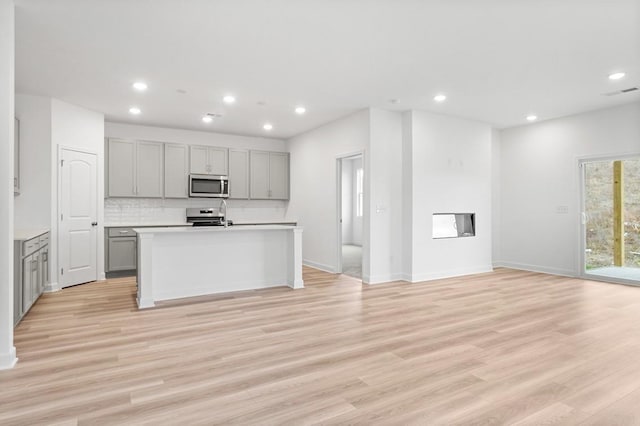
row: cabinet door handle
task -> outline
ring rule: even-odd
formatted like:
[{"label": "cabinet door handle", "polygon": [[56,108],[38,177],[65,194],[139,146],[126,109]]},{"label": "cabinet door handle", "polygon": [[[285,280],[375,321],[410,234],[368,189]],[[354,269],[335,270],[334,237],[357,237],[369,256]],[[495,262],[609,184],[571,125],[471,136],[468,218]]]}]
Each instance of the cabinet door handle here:
[{"label": "cabinet door handle", "polygon": [[91,225],[93,227],[97,226],[99,224],[96,222],[92,222]]}]

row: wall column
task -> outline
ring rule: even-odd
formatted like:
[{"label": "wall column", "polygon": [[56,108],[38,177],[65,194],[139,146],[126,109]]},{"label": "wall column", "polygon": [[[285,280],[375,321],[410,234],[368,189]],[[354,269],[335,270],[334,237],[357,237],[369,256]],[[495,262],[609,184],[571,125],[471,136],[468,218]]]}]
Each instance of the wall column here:
[{"label": "wall column", "polygon": [[14,173],[13,169],[14,135],[14,7],[13,0],[0,0],[0,369],[12,368],[17,361],[15,348],[13,344],[13,201],[13,183]]}]

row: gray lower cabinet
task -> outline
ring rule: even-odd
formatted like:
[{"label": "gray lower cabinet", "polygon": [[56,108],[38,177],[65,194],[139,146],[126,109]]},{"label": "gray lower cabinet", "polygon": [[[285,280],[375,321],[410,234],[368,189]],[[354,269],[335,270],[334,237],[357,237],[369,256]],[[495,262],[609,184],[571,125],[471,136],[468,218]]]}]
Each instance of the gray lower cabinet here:
[{"label": "gray lower cabinet", "polygon": [[132,228],[120,227],[106,228],[106,255],[105,269],[106,274],[125,271],[133,273],[137,267],[137,237],[135,232]]},{"label": "gray lower cabinet", "polygon": [[19,322],[39,297],[44,291],[46,286],[49,282],[49,265],[48,258],[49,248],[48,244],[49,240],[49,234],[45,233],[28,240],[14,240],[14,324],[18,324]]}]

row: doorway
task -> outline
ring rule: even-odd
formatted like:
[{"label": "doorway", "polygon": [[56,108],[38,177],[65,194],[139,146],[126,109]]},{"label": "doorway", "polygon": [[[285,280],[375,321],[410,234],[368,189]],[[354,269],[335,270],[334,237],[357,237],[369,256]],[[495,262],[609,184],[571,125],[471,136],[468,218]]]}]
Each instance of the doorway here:
[{"label": "doorway", "polygon": [[640,285],[640,157],[592,160],[581,162],[582,180],[582,239],[583,243],[581,273],[588,278]]},{"label": "doorway", "polygon": [[61,272],[60,280],[61,288],[97,280],[97,154],[62,148],[60,152],[59,217],[59,253]]},{"label": "doorway", "polygon": [[339,271],[354,278],[362,279],[362,254],[364,207],[364,167],[362,154],[357,154],[338,159],[339,181],[339,233]]}]

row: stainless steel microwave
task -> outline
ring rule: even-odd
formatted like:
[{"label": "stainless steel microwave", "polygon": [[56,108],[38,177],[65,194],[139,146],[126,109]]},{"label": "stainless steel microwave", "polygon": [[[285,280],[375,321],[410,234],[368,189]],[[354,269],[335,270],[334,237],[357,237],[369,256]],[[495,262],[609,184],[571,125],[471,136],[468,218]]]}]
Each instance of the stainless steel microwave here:
[{"label": "stainless steel microwave", "polygon": [[189,196],[196,198],[229,198],[229,185],[227,176],[213,175],[207,175],[191,174],[189,177]]}]

